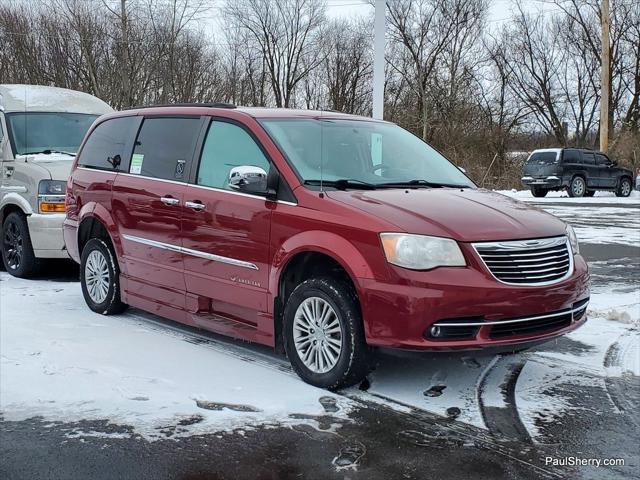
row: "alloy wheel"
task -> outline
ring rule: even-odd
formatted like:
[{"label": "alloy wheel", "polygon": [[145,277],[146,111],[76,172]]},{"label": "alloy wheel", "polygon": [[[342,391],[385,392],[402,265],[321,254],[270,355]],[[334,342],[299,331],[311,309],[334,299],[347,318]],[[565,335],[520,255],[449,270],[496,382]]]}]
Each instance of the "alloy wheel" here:
[{"label": "alloy wheel", "polygon": [[297,354],[306,367],[314,373],[325,373],[331,370],[337,364],[342,350],[343,336],[342,327],[339,319],[331,304],[319,297],[309,297],[299,305],[294,316],[293,329],[293,339]]},{"label": "alloy wheel", "polygon": [[621,185],[621,193],[623,197],[629,196],[631,191],[631,184],[629,181],[625,180],[624,179]]},{"label": "alloy wheel", "polygon": [[98,250],[94,250],[89,255],[86,262],[84,275],[87,291],[92,301],[99,305],[104,302],[108,294],[110,283],[110,274],[107,261],[103,254]]},{"label": "alloy wheel", "polygon": [[579,197],[583,195],[585,191],[585,185],[584,181],[580,178],[575,178],[572,184],[572,188],[574,196]]},{"label": "alloy wheel", "polygon": [[7,264],[6,267],[12,270],[17,270],[21,264],[23,256],[23,239],[17,224],[11,221],[5,225],[4,240],[5,259]]}]

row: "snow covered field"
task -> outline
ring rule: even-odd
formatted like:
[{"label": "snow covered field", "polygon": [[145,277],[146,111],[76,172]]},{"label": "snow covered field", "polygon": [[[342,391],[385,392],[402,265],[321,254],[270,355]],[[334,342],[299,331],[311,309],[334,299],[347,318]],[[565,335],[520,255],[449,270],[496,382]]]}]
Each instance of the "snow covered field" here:
[{"label": "snow covered field", "polygon": [[[503,435],[525,435],[541,443],[549,443],[545,426],[562,424],[564,418],[586,408],[575,400],[575,392],[585,388],[602,392],[604,401],[595,408],[601,413],[623,412],[626,381],[640,377],[640,275],[638,271],[638,208],[606,206],[566,206],[555,204],[544,207],[575,225],[583,245],[598,249],[607,258],[591,262],[593,286],[588,322],[578,330],[541,347],[516,355],[502,356],[382,353],[367,392],[355,388],[334,394],[303,384],[292,372],[286,360],[264,348],[201,333],[135,310],[111,318],[94,314],[85,306],[78,283],[67,279],[20,280],[0,271],[0,412],[4,420],[17,421],[38,417],[48,421],[104,420],[131,428],[130,433],[74,432],[75,437],[139,435],[150,440],[247,429],[260,425],[287,426],[303,423],[313,426],[351,421],[349,415],[362,401],[371,400],[405,411],[408,405]],[[634,258],[616,257],[615,248],[636,248]]]},{"label": "snow covered field", "polygon": [[633,190],[629,197],[617,197],[613,192],[601,191],[597,191],[593,197],[572,198],[564,191],[549,191],[546,197],[538,198],[534,197],[529,190],[513,190],[499,190],[498,193],[515,198],[521,201],[540,203],[555,203],[559,202],[574,203],[578,203],[582,205],[595,204],[603,204],[640,205],[640,191]]}]

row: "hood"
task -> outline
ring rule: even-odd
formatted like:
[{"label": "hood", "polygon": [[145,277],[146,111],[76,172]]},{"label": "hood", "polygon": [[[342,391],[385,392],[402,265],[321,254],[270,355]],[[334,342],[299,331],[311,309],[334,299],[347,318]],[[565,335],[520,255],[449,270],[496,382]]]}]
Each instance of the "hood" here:
[{"label": "hood", "polygon": [[32,165],[36,165],[41,168],[47,171],[53,180],[62,180],[66,181],[70,173],[75,156],[53,153],[51,154],[17,155],[15,161],[18,162],[26,162]]},{"label": "hood", "polygon": [[536,208],[497,193],[484,190],[470,189],[384,189],[367,191],[359,190],[326,192],[328,197],[385,220],[397,226],[399,230],[410,233],[448,237],[465,242],[537,238],[564,235],[566,227],[565,223],[553,216]]}]

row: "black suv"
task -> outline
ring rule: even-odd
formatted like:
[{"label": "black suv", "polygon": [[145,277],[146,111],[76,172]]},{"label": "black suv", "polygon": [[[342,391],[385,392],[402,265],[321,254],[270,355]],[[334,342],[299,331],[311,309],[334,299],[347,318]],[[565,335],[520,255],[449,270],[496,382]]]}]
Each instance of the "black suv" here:
[{"label": "black suv", "polygon": [[604,190],[615,191],[616,196],[625,197],[629,196],[632,190],[633,171],[619,167],[603,153],[587,149],[563,148],[565,149],[541,149],[533,151],[524,166],[522,179],[523,184],[530,188],[534,197],[544,197],[548,191],[566,189],[570,197],[593,196],[596,190]]}]

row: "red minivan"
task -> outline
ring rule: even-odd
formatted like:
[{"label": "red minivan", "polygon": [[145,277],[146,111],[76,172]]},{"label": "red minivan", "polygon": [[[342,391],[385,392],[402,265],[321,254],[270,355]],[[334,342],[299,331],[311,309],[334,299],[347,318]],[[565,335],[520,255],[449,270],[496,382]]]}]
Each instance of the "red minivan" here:
[{"label": "red minivan", "polygon": [[421,140],[392,123],[332,112],[235,107],[222,104],[145,107],[99,117],[87,134],[68,181],[64,235],[69,254],[81,265],[81,286],[88,306],[96,312],[114,315],[130,305],[195,327],[284,349],[297,373],[310,384],[331,389],[355,384],[367,375],[373,346],[417,350],[520,349],[573,330],[586,321],[590,276],[572,229],[557,218],[499,194],[477,188],[462,171]]}]

